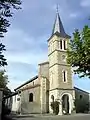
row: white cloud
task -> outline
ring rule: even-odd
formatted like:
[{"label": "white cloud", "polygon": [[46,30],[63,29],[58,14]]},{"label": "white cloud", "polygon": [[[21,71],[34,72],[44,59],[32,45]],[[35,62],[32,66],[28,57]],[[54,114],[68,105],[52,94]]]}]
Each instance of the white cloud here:
[{"label": "white cloud", "polygon": [[[46,35],[44,36],[42,36],[43,33],[44,35],[44,30],[48,31],[49,29],[48,25],[44,24],[46,23],[46,21],[50,23],[54,20],[55,12],[52,11],[56,11],[56,1],[55,2],[51,0],[49,1],[48,2],[48,8],[47,5],[47,1],[40,1],[42,0],[36,2],[35,0],[26,2],[24,0],[22,10],[22,12],[18,12],[18,14],[16,18],[14,20],[16,19],[16,21],[14,24],[15,28],[17,25],[19,29],[16,28],[10,29],[6,36],[5,41],[5,43],[7,46],[6,56],[5,56],[8,60],[9,64],[10,62],[14,62],[27,63],[33,65],[37,68],[34,69],[38,69],[37,66],[37,64],[43,61],[47,60],[47,51],[44,50],[44,47],[47,41],[47,39]],[[66,0],[61,1],[63,2],[59,1],[60,6],[59,9],[62,22],[66,23],[66,27],[67,25],[70,29],[72,26],[71,22],[73,22],[73,20],[68,18],[77,18],[77,13],[70,13],[75,10],[80,10],[80,7],[79,9],[75,5],[71,7],[70,6],[71,2],[69,3],[66,2]],[[9,81],[10,81],[9,85],[11,89],[15,88],[19,85],[24,81],[22,77],[20,80],[16,71],[15,72],[15,68],[12,64],[13,71],[9,73]],[[33,68],[32,72],[28,73],[23,71],[24,70],[20,71],[20,74],[24,74],[25,75],[25,79],[26,81],[29,79],[28,74],[30,74],[31,78],[34,74],[35,76],[35,71]],[[81,0],[81,4],[79,4],[83,7],[85,7],[90,5],[89,2],[90,0]],[[37,36],[39,36],[41,35],[41,37],[33,37],[31,34],[35,35],[37,32]],[[42,31],[41,27],[43,24],[44,28]],[[50,6],[53,9],[51,10],[50,11]],[[21,70],[23,68],[19,66]],[[52,27],[52,25],[50,30],[51,32]],[[46,4],[42,3],[45,2],[46,2]],[[73,23],[74,25],[75,27],[75,23]],[[30,3],[30,4],[27,3],[31,2]],[[70,17],[67,16],[71,15],[70,16]],[[45,33],[48,34],[48,33],[49,32]],[[70,21],[70,26],[69,24]],[[19,28],[21,27],[22,29]],[[39,28],[41,29],[36,29]],[[49,3],[50,1],[50,5]],[[53,6],[54,4],[55,6]],[[45,16],[45,20],[44,18]],[[42,21],[42,25],[41,23]],[[82,12],[83,14],[83,11]],[[41,19],[42,18],[44,19]]]},{"label": "white cloud", "polygon": [[24,72],[25,73],[21,73],[24,74],[26,77],[26,79],[19,79],[18,75],[15,77],[13,77],[12,72],[10,77],[9,75],[9,82],[7,86],[13,91],[15,91],[13,90],[22,84],[29,80],[36,75],[38,74],[34,71],[33,71],[31,72],[30,72],[29,76],[28,74]]},{"label": "white cloud", "polygon": [[[10,82],[8,84],[9,88],[12,90],[19,86],[21,84],[29,79],[35,75],[39,73],[36,73],[36,68],[38,71],[38,64],[44,61],[46,61],[48,56],[46,51],[43,47],[46,45],[47,41],[47,38],[44,36],[42,36],[36,39],[33,37],[24,32],[23,30],[19,29],[9,29],[8,33],[5,35],[4,42],[5,46],[6,44],[7,50],[5,53],[5,58],[7,58],[9,66],[8,64],[7,68],[7,72],[9,79]],[[33,66],[28,68],[30,69],[24,69],[27,68],[27,64]],[[21,65],[18,65],[18,69],[17,66],[14,65],[17,63],[20,63]],[[24,63],[24,67],[22,67],[22,63],[23,65]],[[12,64],[10,66],[10,63],[14,63]],[[25,74],[25,77],[22,76]],[[46,40],[46,43],[45,42]],[[19,70],[16,70],[17,69]]]},{"label": "white cloud", "polygon": [[81,5],[83,7],[90,7],[90,0],[81,0],[80,6]]},{"label": "white cloud", "polygon": [[31,49],[35,49],[33,48],[37,46],[37,48],[39,44],[43,44],[45,42],[44,39],[45,41],[45,36],[41,36],[41,37],[36,39],[33,37],[29,35],[24,31],[20,29],[16,28],[18,29],[9,29],[8,33],[5,35],[4,42],[7,48],[7,51],[9,49],[10,50],[15,49],[17,51],[18,49],[18,53],[20,49],[25,51],[26,50],[28,49],[26,46],[30,47],[29,48],[29,51],[32,46],[34,47]]},{"label": "white cloud", "polygon": [[[29,63],[30,64],[41,63],[39,62],[45,59],[45,60],[47,59],[47,55],[46,51],[48,50],[44,50],[44,46],[46,45],[47,41],[46,37],[44,36],[42,36],[36,39],[31,36],[30,36],[23,31],[24,30],[18,29],[10,29],[8,33],[6,35],[4,39],[4,42],[7,48],[6,47],[7,51],[6,50],[5,55],[8,60],[8,61],[13,62]],[[45,42],[46,40],[46,44]]]},{"label": "white cloud", "polygon": [[42,53],[38,54],[40,53],[35,54],[31,53],[27,53],[23,54],[24,53],[20,54],[22,53],[18,54],[14,55],[16,54],[12,55],[8,54],[10,55],[6,55],[6,59],[7,58],[9,62],[18,62],[30,64],[35,64],[35,65],[43,61],[43,60],[47,60],[47,55],[44,53]]},{"label": "white cloud", "polygon": [[9,90],[10,88],[13,92],[14,90],[14,89],[21,85],[22,81],[10,80],[10,82],[8,84]]},{"label": "white cloud", "polygon": [[70,13],[69,17],[70,15],[70,18],[76,18],[80,15],[77,13]]}]

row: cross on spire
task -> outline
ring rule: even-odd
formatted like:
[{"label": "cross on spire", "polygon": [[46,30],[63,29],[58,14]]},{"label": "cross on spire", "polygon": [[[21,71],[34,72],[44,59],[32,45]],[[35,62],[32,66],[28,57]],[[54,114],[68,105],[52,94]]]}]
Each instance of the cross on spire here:
[{"label": "cross on spire", "polygon": [[56,7],[56,11],[58,14],[58,3]]}]

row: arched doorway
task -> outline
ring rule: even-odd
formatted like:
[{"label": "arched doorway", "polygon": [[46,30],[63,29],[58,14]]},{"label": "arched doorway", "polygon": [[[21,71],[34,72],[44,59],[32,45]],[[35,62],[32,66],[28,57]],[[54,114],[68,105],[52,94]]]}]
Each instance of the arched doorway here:
[{"label": "arched doorway", "polygon": [[69,114],[69,96],[66,94],[65,93],[62,97],[62,113],[65,114]]}]

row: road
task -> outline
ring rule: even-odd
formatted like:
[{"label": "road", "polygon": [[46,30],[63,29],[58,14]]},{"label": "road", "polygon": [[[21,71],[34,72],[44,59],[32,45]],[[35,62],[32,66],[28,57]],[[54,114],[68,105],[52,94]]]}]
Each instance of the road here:
[{"label": "road", "polygon": [[27,117],[29,116],[26,116],[15,118],[15,120],[90,120],[90,114],[77,114],[75,115],[70,115],[66,116],[68,115],[62,116],[53,116],[45,115],[47,116],[43,115],[39,115],[35,116],[34,115]]}]

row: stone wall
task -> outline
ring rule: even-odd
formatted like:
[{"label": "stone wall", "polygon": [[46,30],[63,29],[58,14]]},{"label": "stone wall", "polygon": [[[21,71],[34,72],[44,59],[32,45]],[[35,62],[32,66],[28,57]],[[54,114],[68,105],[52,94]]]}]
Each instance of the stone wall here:
[{"label": "stone wall", "polygon": [[[37,87],[25,90],[21,92],[21,113],[40,113],[41,111],[40,107],[41,109],[40,98],[40,86],[37,86]],[[29,94],[32,93],[33,93],[33,102],[30,102],[29,99]]]},{"label": "stone wall", "polygon": [[60,88],[53,90],[49,91],[49,107],[50,113],[53,113],[53,110],[51,108],[51,104],[52,100],[51,96],[53,95],[54,97],[54,101],[56,101],[60,102],[59,107],[59,115],[62,115],[62,99],[63,95],[68,95],[69,97],[69,113],[71,114],[73,112],[74,104],[75,97],[75,93],[74,89],[58,89]]},{"label": "stone wall", "polygon": [[47,78],[46,77],[42,77],[41,80],[41,88],[40,93],[41,107],[41,113],[45,113],[49,112],[49,90],[48,92],[49,88],[49,82]]},{"label": "stone wall", "polygon": [[21,111],[21,105],[20,107],[21,99],[21,95],[19,94],[12,96],[12,112],[14,113],[18,112],[16,113],[20,113]]},{"label": "stone wall", "polygon": [[[21,88],[20,87],[21,93],[21,113],[40,113],[41,112],[40,107],[40,82],[38,78],[33,81],[25,85]],[[29,94],[32,93],[33,95],[33,100],[31,103],[29,100]]]},{"label": "stone wall", "polygon": [[[31,113],[41,113],[41,108],[40,93],[40,86],[41,88],[40,84],[40,80],[38,78],[37,76],[35,79],[22,86],[18,89],[15,91],[20,91],[20,94],[17,96],[21,98],[19,99],[21,100],[17,101],[18,98],[16,96],[15,100],[16,98],[16,103],[14,104],[13,109],[16,109],[16,111],[20,111],[20,113],[24,114],[28,113],[26,114]],[[33,94],[33,99],[31,102],[30,99],[30,94]]]},{"label": "stone wall", "polygon": [[40,64],[39,65],[39,72],[38,73],[39,77],[43,77],[42,76],[47,78],[48,80],[49,76],[49,62],[45,62]]},{"label": "stone wall", "polygon": [[[74,87],[75,91],[75,97],[77,101],[81,101],[80,100],[84,102],[80,104],[87,106],[86,104],[89,104],[88,108],[89,107],[88,109],[90,110],[90,100],[89,96],[90,94],[89,93],[78,88]],[[78,104],[76,104],[77,110],[78,112]],[[86,109],[86,111],[87,111],[87,110]]]},{"label": "stone wall", "polygon": [[49,75],[49,62],[46,62],[39,64],[39,76],[41,88],[40,90],[40,94],[41,108],[41,113],[44,113],[49,112],[49,79],[48,81]]},{"label": "stone wall", "polygon": [[80,95],[82,95],[82,99],[83,98],[88,101],[89,101],[89,93],[78,88],[74,87],[75,91],[76,100],[77,99],[81,98],[80,97]]}]

